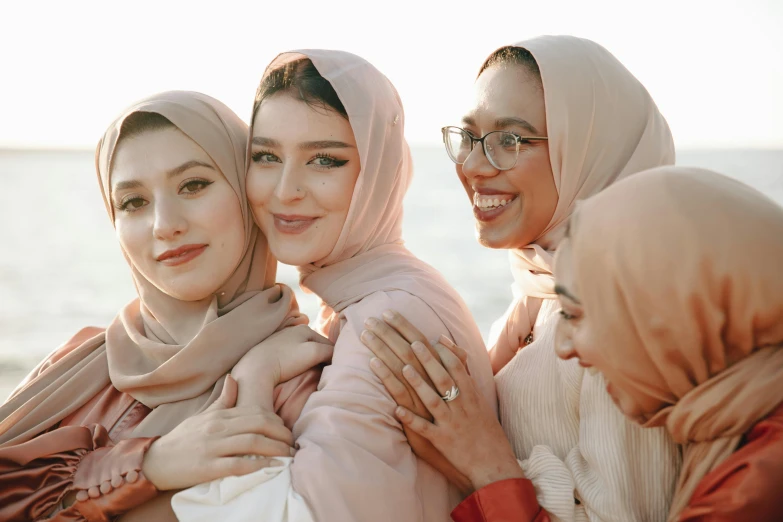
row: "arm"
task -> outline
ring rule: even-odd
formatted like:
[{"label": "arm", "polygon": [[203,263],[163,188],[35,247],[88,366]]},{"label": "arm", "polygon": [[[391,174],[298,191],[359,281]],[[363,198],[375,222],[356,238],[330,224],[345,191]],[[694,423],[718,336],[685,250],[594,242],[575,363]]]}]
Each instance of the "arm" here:
[{"label": "arm", "polygon": [[726,460],[704,477],[697,487],[687,506],[680,514],[679,522],[726,522],[738,520],[751,520],[759,522],[769,522],[781,520],[783,512],[780,495],[783,490],[783,407],[779,407],[778,411],[756,425],[745,437],[746,443]]},{"label": "arm", "polygon": [[404,292],[374,294],[346,310],[331,366],[325,367],[317,391],[310,397],[294,430],[299,449],[291,465],[256,473],[241,480],[233,478],[202,485],[175,495],[172,505],[180,521],[213,520],[236,517],[238,513],[254,513],[259,521],[302,521],[316,519],[320,521],[424,521],[445,519],[454,503],[445,479],[428,465],[416,459],[394,414],[395,405],[379,380],[369,369],[370,351],[358,340],[367,318],[380,315],[386,309],[404,307],[412,311],[421,329],[434,338],[444,329],[439,319],[424,303]]},{"label": "arm", "polygon": [[665,520],[672,497],[681,459],[679,449],[662,428],[643,428],[624,416],[616,407],[606,390],[603,376],[584,373],[581,387],[579,407],[579,443],[561,460],[547,446],[536,446],[527,459],[521,462],[525,474],[534,484],[539,502],[548,511],[562,520],[618,521]]},{"label": "arm", "polygon": [[41,435],[23,444],[0,449],[0,520],[39,520],[56,512],[54,520],[104,520],[123,513],[157,495],[157,488],[140,472],[144,456],[155,438],[131,439],[112,445],[105,428],[99,425],[63,427]]}]

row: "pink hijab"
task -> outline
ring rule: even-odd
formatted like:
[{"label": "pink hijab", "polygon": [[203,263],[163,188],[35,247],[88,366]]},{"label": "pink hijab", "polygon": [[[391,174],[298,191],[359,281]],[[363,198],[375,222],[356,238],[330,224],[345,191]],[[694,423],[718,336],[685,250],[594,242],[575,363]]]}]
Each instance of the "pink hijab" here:
[{"label": "pink hijab", "polygon": [[[268,66],[267,72],[302,57],[309,58],[321,75],[331,83],[345,108],[356,139],[362,167],[355,186],[349,211],[340,235],[330,254],[312,264],[299,267],[301,287],[318,295],[326,306],[322,309],[321,326],[328,331],[326,321],[349,306],[376,292],[402,290],[423,300],[445,324],[449,336],[461,347],[484,347],[479,331],[466,305],[438,271],[417,258],[403,246],[402,232],[403,200],[413,175],[410,151],[404,136],[404,111],[398,94],[389,80],[369,62],[351,53],[328,50],[303,50],[281,54]],[[489,372],[477,371],[474,376],[487,396],[494,396],[494,385]],[[478,368],[488,368],[486,357],[473,357],[472,363]]]},{"label": "pink hijab", "polygon": [[596,339],[600,338],[601,357],[606,363],[601,369],[609,381],[636,397],[663,402],[662,408],[646,425],[665,426],[676,442],[684,445],[684,464],[668,519],[674,521],[686,506],[701,479],[736,450],[742,436],[783,402],[783,209],[745,184],[702,169],[665,167],[633,176],[580,205],[572,221],[570,237],[563,246],[572,249],[576,285]]},{"label": "pink hijab", "polygon": [[513,303],[505,325],[493,349],[501,353],[513,354],[524,345],[524,340],[531,332],[535,317],[528,309],[538,310],[529,299],[554,299],[553,255],[564,234],[566,222],[578,201],[592,196],[618,180],[645,169],[674,163],[674,147],[668,125],[643,85],[610,53],[595,42],[570,36],[543,36],[514,44],[529,51],[534,57],[540,70],[545,100],[550,161],[559,197],[555,211],[549,223],[538,238],[528,246],[510,251],[511,267],[516,286],[522,297]]}]

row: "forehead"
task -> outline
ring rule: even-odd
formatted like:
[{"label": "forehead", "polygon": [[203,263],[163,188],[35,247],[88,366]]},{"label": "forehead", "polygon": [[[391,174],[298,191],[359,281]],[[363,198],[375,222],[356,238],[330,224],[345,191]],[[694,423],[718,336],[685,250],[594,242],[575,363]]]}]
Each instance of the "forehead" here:
[{"label": "forehead", "polygon": [[525,119],[541,130],[545,128],[546,117],[545,112],[544,95],[540,80],[524,66],[509,64],[500,64],[491,67],[484,71],[475,81],[473,91],[472,104],[465,116],[476,121],[479,126],[490,126],[495,119],[506,117],[517,117]]},{"label": "forehead", "polygon": [[111,174],[112,184],[126,180],[136,180],[146,182],[165,179],[165,173],[190,161],[199,161],[217,168],[211,158],[200,146],[178,129],[174,128],[166,128],[143,132],[140,134],[120,141],[119,145],[113,156]]},{"label": "forehead", "polygon": [[278,93],[263,101],[259,107],[253,122],[253,136],[261,136],[273,138],[282,141],[306,141],[316,139],[331,139],[338,140],[355,145],[355,140],[351,126],[347,119],[335,111],[317,106],[312,107],[303,101],[295,98],[287,93]]}]

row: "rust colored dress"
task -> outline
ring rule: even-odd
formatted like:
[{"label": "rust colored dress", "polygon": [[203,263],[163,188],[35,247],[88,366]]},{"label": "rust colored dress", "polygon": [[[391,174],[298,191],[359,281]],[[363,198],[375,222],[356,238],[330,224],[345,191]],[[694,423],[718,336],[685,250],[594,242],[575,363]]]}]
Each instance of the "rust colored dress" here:
[{"label": "rust colored dress", "polygon": [[[783,403],[774,412],[754,426],[745,436],[739,449],[726,460],[702,479],[687,506],[680,516],[680,522],[730,522],[742,520],[751,520],[755,522],[783,522]],[[455,522],[546,522],[550,519],[537,503],[532,483],[525,479],[512,479],[493,483],[475,492],[454,509],[451,516]]]},{"label": "rust colored dress", "polygon": [[[141,471],[144,454],[158,437],[132,438],[132,431],[152,410],[109,385],[82,407],[61,421],[57,426],[22,444],[0,449],[0,522],[47,520],[60,522],[73,521],[102,522],[112,520],[156,497],[160,493]],[[317,387],[319,372],[312,370],[276,388],[275,401],[276,412],[290,429],[309,395]],[[90,327],[82,330],[52,355],[39,371],[44,372],[48,366],[103,330]],[[68,507],[63,507],[63,499],[70,493],[76,493],[76,500]]]}]

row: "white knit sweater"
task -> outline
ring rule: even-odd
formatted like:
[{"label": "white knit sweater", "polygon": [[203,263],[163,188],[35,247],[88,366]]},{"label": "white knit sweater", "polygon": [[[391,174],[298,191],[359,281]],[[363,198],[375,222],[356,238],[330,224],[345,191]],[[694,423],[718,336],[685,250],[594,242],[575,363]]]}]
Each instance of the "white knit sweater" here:
[{"label": "white knit sweater", "polygon": [[603,376],[586,372],[575,360],[563,361],[554,352],[554,338],[559,308],[557,300],[546,299],[543,303],[534,328],[534,341],[522,349],[496,376],[501,422],[526,476],[533,482],[539,502],[556,520],[603,522],[665,521],[681,463],[680,451],[662,428],[643,429],[622,415],[606,391]]}]

